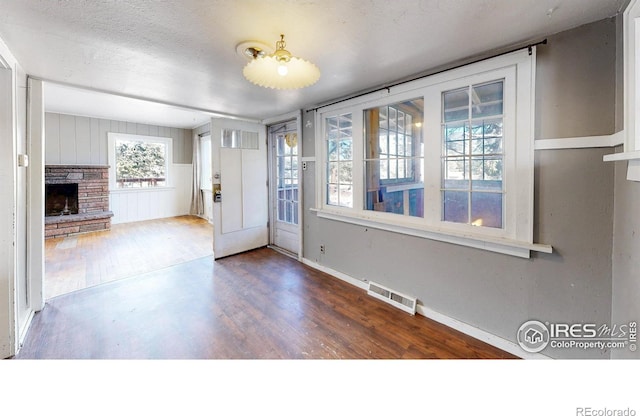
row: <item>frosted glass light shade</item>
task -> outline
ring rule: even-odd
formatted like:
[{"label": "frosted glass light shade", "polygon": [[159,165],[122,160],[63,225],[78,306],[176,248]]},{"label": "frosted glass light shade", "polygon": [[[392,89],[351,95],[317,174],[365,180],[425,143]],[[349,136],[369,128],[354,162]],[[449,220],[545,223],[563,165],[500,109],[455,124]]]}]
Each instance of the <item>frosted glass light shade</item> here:
[{"label": "frosted glass light shade", "polygon": [[292,57],[285,64],[287,68],[286,75],[280,75],[278,67],[284,63],[271,54],[266,56],[260,56],[252,60],[244,67],[243,72],[246,79],[255,84],[266,88],[281,89],[297,89],[309,86],[317,82],[320,77],[320,70],[312,63],[300,58]]}]

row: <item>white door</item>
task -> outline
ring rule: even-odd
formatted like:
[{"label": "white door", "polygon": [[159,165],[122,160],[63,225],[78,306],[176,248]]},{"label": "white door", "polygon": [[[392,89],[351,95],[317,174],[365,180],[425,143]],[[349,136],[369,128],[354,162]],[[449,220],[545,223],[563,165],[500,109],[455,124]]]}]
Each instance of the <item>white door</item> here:
[{"label": "white door", "polygon": [[14,145],[12,117],[12,70],[0,68],[0,147],[4,150],[0,151],[0,358],[5,358],[15,353],[15,304],[14,299],[15,257],[14,243],[15,239],[14,219],[15,209],[15,182]]},{"label": "white door", "polygon": [[296,119],[292,121],[271,125],[268,130],[271,173],[270,180],[271,187],[270,202],[271,244],[294,254],[298,254],[299,248],[299,159],[300,155],[298,141],[298,128]]},{"label": "white door", "polygon": [[[268,213],[266,129],[262,124],[225,119],[213,118],[211,124],[211,141],[214,197],[213,209],[214,239],[214,255],[216,259],[268,245]],[[215,195],[219,189],[219,200]]]}]

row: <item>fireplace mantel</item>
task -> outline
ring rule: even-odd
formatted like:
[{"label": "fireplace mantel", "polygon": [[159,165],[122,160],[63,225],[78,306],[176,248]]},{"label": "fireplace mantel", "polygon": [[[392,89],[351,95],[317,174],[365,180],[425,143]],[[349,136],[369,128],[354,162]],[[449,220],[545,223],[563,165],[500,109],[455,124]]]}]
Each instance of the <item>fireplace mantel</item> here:
[{"label": "fireplace mantel", "polygon": [[44,167],[57,169],[59,168],[80,169],[107,169],[111,166],[109,165],[92,165],[72,164],[49,164]]}]

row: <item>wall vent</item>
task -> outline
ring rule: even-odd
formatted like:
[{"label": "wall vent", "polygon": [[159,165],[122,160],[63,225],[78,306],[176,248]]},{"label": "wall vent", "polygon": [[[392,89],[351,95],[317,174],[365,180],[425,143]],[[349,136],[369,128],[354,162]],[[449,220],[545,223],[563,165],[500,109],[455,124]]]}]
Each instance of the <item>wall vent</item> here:
[{"label": "wall vent", "polygon": [[415,316],[417,299],[416,298],[408,296],[387,288],[377,283],[369,282],[368,291],[367,289],[368,294],[394,306]]}]

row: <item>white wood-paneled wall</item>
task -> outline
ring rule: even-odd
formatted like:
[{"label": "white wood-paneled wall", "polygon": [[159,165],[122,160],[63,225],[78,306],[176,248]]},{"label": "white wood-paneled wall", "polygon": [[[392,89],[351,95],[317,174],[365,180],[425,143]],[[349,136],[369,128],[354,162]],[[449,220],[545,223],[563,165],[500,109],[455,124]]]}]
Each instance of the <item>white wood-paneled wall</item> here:
[{"label": "white wood-paneled wall", "polygon": [[172,168],[173,186],[165,188],[145,189],[137,191],[125,190],[110,191],[110,207],[114,214],[112,224],[132,222],[171,217],[189,214],[191,197],[192,164],[174,164]]},{"label": "white wood-paneled wall", "polygon": [[161,137],[169,137],[173,139],[173,163],[186,164],[192,163],[192,130],[143,124],[54,113],[46,113],[45,118],[45,164],[97,164],[104,165],[108,164],[107,149],[107,133],[109,132]]},{"label": "white wood-paneled wall", "polygon": [[138,191],[127,191],[110,190],[110,208],[114,213],[113,224],[155,219],[189,214],[191,195],[193,130],[183,129],[69,115],[53,113],[45,113],[45,164],[89,164],[108,165],[107,133],[111,132],[172,138],[173,146],[172,183],[170,187],[162,189],[146,189]]}]

